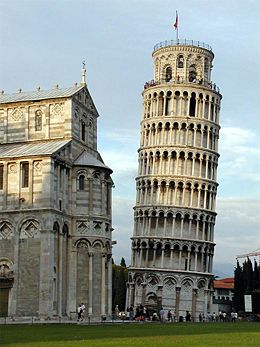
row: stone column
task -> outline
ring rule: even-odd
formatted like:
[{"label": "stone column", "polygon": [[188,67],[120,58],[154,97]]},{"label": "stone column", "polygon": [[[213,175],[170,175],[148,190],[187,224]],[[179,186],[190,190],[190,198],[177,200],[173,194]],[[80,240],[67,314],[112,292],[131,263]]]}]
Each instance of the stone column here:
[{"label": "stone column", "polygon": [[101,314],[102,316],[106,314],[106,254],[105,252],[101,254],[102,258],[102,262],[101,287]]},{"label": "stone column", "polygon": [[182,251],[180,248],[179,253],[179,263],[178,261],[179,265],[178,263],[178,268],[180,271],[181,267],[181,263],[182,255]]},{"label": "stone column", "polygon": [[58,247],[59,251],[58,258],[58,269],[57,273],[58,281],[58,297],[57,304],[58,312],[59,316],[62,316],[62,298],[63,290],[62,286],[63,282],[63,266],[64,268],[63,259],[63,235],[61,231],[58,235]]},{"label": "stone column", "polygon": [[172,229],[172,239],[174,236],[175,222],[175,216],[173,216]]},{"label": "stone column", "polygon": [[53,313],[53,284],[54,252],[54,248],[53,250],[54,242],[54,235],[52,230],[41,230],[41,236],[40,234],[41,239],[40,254],[40,272],[39,295],[39,317],[44,318],[51,317]]},{"label": "stone column", "polygon": [[146,246],[145,261],[144,267],[147,267],[148,266],[148,262],[149,248],[150,247]]},{"label": "stone column", "polygon": [[134,283],[130,283],[130,306],[134,306],[135,302],[134,303],[135,293],[135,285]]},{"label": "stone column", "polygon": [[205,118],[205,105],[206,99],[203,99],[202,113],[202,117]]},{"label": "stone column", "polygon": [[88,287],[89,295],[89,300],[88,314],[90,317],[93,313],[93,258],[94,254],[93,252],[89,252],[89,289]]},{"label": "stone column", "polygon": [[29,205],[32,206],[33,206],[33,187],[34,187],[33,183],[34,167],[34,163],[31,159],[29,162]]},{"label": "stone column", "polygon": [[103,179],[101,182],[101,200],[102,198],[101,205],[101,213],[102,215],[106,215],[106,211],[105,196],[106,198],[105,187],[106,187],[105,184],[106,183]]},{"label": "stone column", "polygon": [[45,112],[46,125],[45,128],[45,137],[47,140],[50,136],[50,111],[49,107],[46,107]]},{"label": "stone column", "polygon": [[171,246],[170,253],[170,268],[173,268],[173,253],[174,251],[172,247]]},{"label": "stone column", "polygon": [[180,236],[182,239],[183,235],[183,230],[184,218],[185,217],[181,216],[181,225]]},{"label": "stone column", "polygon": [[164,248],[162,247],[161,261],[161,268],[164,268]]},{"label": "stone column", "polygon": [[195,254],[195,260],[194,271],[197,272],[198,271],[197,268],[197,263],[198,253],[196,249]]},{"label": "stone column", "polygon": [[72,240],[70,236],[68,240],[69,244],[68,247],[69,251],[69,255],[68,259],[69,263],[69,273],[68,271],[69,281],[68,291],[67,302],[67,311],[69,314],[70,318],[75,318],[77,313],[76,311],[77,307],[77,301],[76,303],[77,297],[77,251],[76,247],[72,246]]},{"label": "stone column", "polygon": [[157,299],[158,311],[161,309],[162,305],[162,291],[163,287],[162,285],[158,285],[157,292],[156,290]]},{"label": "stone column", "polygon": [[189,221],[189,226],[188,229],[189,227],[188,232],[189,238],[191,235],[191,229],[192,223],[192,219],[190,216]]},{"label": "stone column", "polygon": [[196,312],[197,296],[197,290],[195,287],[192,292],[192,310],[191,314],[192,316],[192,321],[196,322]]},{"label": "stone column", "polygon": [[207,289],[205,290],[204,291],[204,313],[205,317],[207,316],[208,308],[208,300],[209,290]]},{"label": "stone column", "polygon": [[209,272],[209,268],[208,270],[209,266],[209,255],[210,254],[206,253],[206,259],[205,272]]},{"label": "stone column", "polygon": [[179,319],[179,315],[180,301],[180,297],[181,287],[176,287],[176,294],[175,309],[177,322]]},{"label": "stone column", "polygon": [[142,305],[146,304],[145,303],[146,293],[146,283],[142,283]]},{"label": "stone column", "polygon": [[91,177],[89,180],[89,213],[91,214],[93,210],[93,180]]},{"label": "stone column", "polygon": [[[13,287],[10,291],[10,295],[9,300],[10,304],[8,308],[8,312],[9,316],[14,316],[16,315],[17,301],[17,297],[19,281],[19,239],[20,233],[18,228],[17,226],[16,230],[13,230],[14,234],[14,239],[13,237],[14,243],[14,266],[13,264],[14,278]],[[7,172],[5,171],[6,176],[7,176]]]},{"label": "stone column", "polygon": [[198,240],[199,226],[199,220],[195,221],[197,222],[196,225],[196,239]]},{"label": "stone column", "polygon": [[155,266],[156,254],[156,246],[154,245],[153,251],[153,255],[152,266]]}]

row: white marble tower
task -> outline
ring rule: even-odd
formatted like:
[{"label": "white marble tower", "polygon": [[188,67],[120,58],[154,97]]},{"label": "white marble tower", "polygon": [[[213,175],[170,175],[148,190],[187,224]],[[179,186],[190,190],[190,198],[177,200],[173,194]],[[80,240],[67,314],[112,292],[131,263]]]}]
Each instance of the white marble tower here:
[{"label": "white marble tower", "polygon": [[211,79],[212,62],[214,57],[211,47],[198,41],[179,40],[162,42],[156,45],[152,55],[154,63],[154,79],[145,84],[143,94],[143,106],[141,126],[141,138],[139,152],[139,168],[136,180],[136,205],[134,209],[134,231],[132,239],[132,258],[129,275],[127,306],[143,304],[152,311],[162,308],[176,310],[176,317],[183,316],[188,310],[194,319],[198,318],[199,312],[206,313],[210,302],[214,245],[214,228],[216,216],[215,210],[217,187],[217,179],[219,124],[219,116],[221,96],[218,89]]}]

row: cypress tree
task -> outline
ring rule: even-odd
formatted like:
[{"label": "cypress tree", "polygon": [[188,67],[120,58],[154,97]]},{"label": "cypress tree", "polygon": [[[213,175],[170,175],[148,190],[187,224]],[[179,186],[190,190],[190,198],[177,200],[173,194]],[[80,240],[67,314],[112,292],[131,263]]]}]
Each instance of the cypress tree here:
[{"label": "cypress tree", "polygon": [[237,259],[237,264],[234,273],[234,306],[237,311],[244,311],[244,286],[243,271]]},{"label": "cypress tree", "polygon": [[128,272],[127,268],[120,265],[113,264],[112,267],[112,306],[114,311],[116,305],[118,305],[120,311],[124,311],[125,309],[126,295],[126,287]]},{"label": "cypress tree", "polygon": [[125,269],[126,267],[126,263],[124,258],[122,257],[120,264],[120,266],[124,267]]},{"label": "cypress tree", "polygon": [[253,279],[253,284],[252,299],[253,313],[260,313],[260,268],[257,264],[256,260],[254,260],[254,264]]}]

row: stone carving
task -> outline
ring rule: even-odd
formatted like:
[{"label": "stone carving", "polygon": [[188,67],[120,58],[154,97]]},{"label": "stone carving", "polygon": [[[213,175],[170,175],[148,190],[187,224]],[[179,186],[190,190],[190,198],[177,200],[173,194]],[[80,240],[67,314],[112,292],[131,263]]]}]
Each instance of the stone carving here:
[{"label": "stone carving", "polygon": [[4,221],[0,223],[0,240],[6,239],[10,239],[14,236],[14,232],[13,227],[10,222]]},{"label": "stone carving", "polygon": [[36,171],[41,171],[42,167],[41,161],[34,161],[34,167]]},{"label": "stone carving", "polygon": [[14,274],[12,270],[11,271],[10,266],[8,263],[7,265],[5,261],[0,261],[0,278],[4,279],[7,278],[13,278]]},{"label": "stone carving", "polygon": [[186,279],[188,280],[184,280],[182,283],[182,290],[185,292],[190,292],[192,288],[192,284],[190,280]]},{"label": "stone carving", "polygon": [[63,104],[61,103],[57,104],[59,103],[52,105],[51,106],[51,110],[52,114],[59,116],[62,116],[63,110]]},{"label": "stone carving", "polygon": [[39,224],[36,220],[30,219],[32,220],[27,220],[22,226],[20,234],[20,239],[35,238],[39,238],[40,236]]},{"label": "stone carving", "polygon": [[83,234],[87,234],[89,232],[90,228],[89,222],[87,221],[78,221],[77,224],[77,232],[82,235]]},{"label": "stone carving", "polygon": [[100,222],[94,222],[94,229],[96,234],[100,234],[102,230],[102,223]]},{"label": "stone carving", "polygon": [[16,173],[17,171],[17,164],[13,163],[15,164],[9,164],[9,167],[8,165],[9,171],[8,169],[9,173],[13,174],[11,173]]},{"label": "stone carving", "polygon": [[81,248],[88,249],[88,245],[86,241],[83,240],[81,241],[77,244],[77,249]]},{"label": "stone carving", "polygon": [[172,278],[166,278],[164,282],[164,285],[166,289],[171,290],[173,286],[174,287],[176,285],[176,281]]},{"label": "stone carving", "polygon": [[14,109],[11,115],[11,116],[14,121],[18,121],[23,120],[21,119],[25,116],[24,115],[23,109],[17,108],[15,109]]}]

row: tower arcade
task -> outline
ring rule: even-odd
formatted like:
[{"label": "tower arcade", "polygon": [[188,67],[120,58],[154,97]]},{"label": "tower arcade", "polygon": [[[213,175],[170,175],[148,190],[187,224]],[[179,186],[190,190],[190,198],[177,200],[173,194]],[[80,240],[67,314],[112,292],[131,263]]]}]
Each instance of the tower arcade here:
[{"label": "tower arcade", "polygon": [[217,188],[217,175],[220,101],[222,97],[217,87],[211,80],[211,72],[214,55],[209,46],[197,41],[178,40],[162,42],[155,46],[152,56],[154,63],[154,79],[144,84],[140,143],[138,176],[136,178],[136,204],[134,208],[134,230],[132,240],[132,255],[128,285],[127,306],[143,304],[152,312],[162,308],[175,310],[177,317],[185,314],[189,310],[194,318],[198,317],[199,312],[206,312],[210,301],[214,247],[214,228],[216,216],[215,208]]}]

